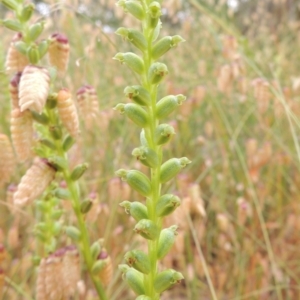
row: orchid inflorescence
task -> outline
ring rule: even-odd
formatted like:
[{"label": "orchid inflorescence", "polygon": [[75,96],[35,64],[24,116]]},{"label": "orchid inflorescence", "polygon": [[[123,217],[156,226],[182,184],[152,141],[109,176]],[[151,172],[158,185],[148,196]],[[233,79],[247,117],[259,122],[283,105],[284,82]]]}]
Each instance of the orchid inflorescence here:
[{"label": "orchid inflorescence", "polygon": [[123,278],[137,295],[139,300],[143,299],[154,300],[160,299],[160,294],[183,279],[182,274],[172,269],[160,271],[157,263],[167,255],[174,243],[177,233],[177,225],[162,229],[163,218],[173,212],[180,204],[180,199],[175,194],[161,194],[162,184],[172,179],[187,165],[191,162],[187,157],[173,158],[163,162],[163,146],[171,140],[175,133],[175,129],[171,125],[159,122],[167,117],[179,106],[185,101],[186,97],[182,94],[176,95],[169,95],[158,100],[158,87],[168,74],[168,68],[165,64],[158,61],[162,56],[184,40],[180,35],[168,36],[158,39],[161,27],[162,1],[143,0],[139,1],[131,0],[119,0],[117,5],[141,22],[141,30],[121,27],[115,32],[140,51],[141,55],[130,52],[116,54],[114,59],[129,67],[139,77],[140,83],[125,87],[124,93],[130,103],[118,103],[114,109],[125,115],[136,125],[141,128],[140,139],[141,145],[132,151],[132,155],[142,164],[150,168],[149,176],[138,170],[130,170],[120,169],[115,174],[127,183],[136,191],[146,199],[146,203],[125,201],[120,204],[136,221],[134,231],[148,241],[148,254],[135,248],[125,254],[125,263],[119,266],[123,274]]}]

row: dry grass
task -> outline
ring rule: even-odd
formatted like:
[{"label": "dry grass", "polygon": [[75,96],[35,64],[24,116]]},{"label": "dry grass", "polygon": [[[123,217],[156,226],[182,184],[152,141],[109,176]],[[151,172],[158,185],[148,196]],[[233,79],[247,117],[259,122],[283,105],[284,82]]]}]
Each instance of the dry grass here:
[{"label": "dry grass", "polygon": [[[195,1],[185,1],[184,8],[179,0],[165,1],[168,12],[162,34],[181,34],[187,41],[175,51],[167,54],[165,60],[170,70],[166,91],[161,90],[161,96],[167,93],[185,93],[188,97],[187,102],[171,120],[178,132],[174,143],[167,148],[168,157],[187,155],[193,162],[190,168],[177,178],[176,184],[168,185],[168,190],[177,193],[183,200],[183,204],[167,223],[180,225],[178,240],[170,255],[163,262],[164,266],[174,267],[185,275],[185,282],[163,295],[163,299],[220,300],[265,299],[300,300],[300,225],[299,186],[300,182],[299,163],[300,158],[299,131],[300,98],[299,51],[300,44],[299,23],[292,20],[276,27],[265,22],[252,22],[243,35],[235,24],[236,19],[227,14],[223,6],[204,6]],[[122,281],[117,266],[123,259],[124,252],[142,241],[132,233],[132,223],[117,204],[124,200],[134,200],[138,195],[131,192],[125,184],[113,176],[116,169],[131,166],[140,167],[129,154],[138,143],[138,131],[129,127],[123,117],[113,112],[112,107],[122,101],[123,87],[133,82],[131,73],[111,59],[117,49],[124,49],[124,42],[112,33],[122,21],[123,26],[135,26],[130,18],[115,8],[114,1],[100,1],[97,5],[88,0],[81,2],[50,3],[52,13],[46,17],[47,25],[46,35],[55,30],[64,32],[70,38],[71,54],[68,75],[57,83],[57,87],[66,86],[74,93],[84,84],[95,86],[99,102],[99,117],[91,128],[81,127],[82,135],[72,154],[72,164],[87,161],[90,167],[81,184],[84,198],[90,196],[95,203],[85,219],[93,241],[103,237],[106,248],[112,259],[113,277],[107,287],[110,300],[133,299]],[[34,299],[36,272],[33,262],[38,246],[34,237],[34,223],[39,217],[34,207],[21,211],[14,211],[11,199],[14,188],[29,165],[17,164],[10,182],[0,188],[0,244],[5,245],[5,250],[0,249],[0,263],[5,275],[3,299]],[[9,119],[10,103],[8,91],[9,76],[0,71],[0,132],[9,135]],[[12,34],[1,27],[0,59],[1,71]],[[86,291],[75,299],[96,299],[91,284],[82,273],[82,278]],[[67,200],[58,204],[66,211],[61,221],[70,225],[75,221]],[[67,245],[70,241],[63,234],[58,241],[61,248]],[[260,8],[252,13],[263,17],[268,13]],[[85,12],[84,7],[90,8],[91,14]],[[3,280],[0,269],[0,287]]]}]

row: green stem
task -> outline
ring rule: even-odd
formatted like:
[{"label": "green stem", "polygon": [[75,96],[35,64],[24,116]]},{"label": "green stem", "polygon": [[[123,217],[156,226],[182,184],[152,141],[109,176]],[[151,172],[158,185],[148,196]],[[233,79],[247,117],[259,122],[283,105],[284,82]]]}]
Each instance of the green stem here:
[{"label": "green stem", "polygon": [[[78,183],[71,180],[70,175],[69,168],[63,171],[63,175],[64,179],[67,184],[68,189],[71,195],[71,199],[73,210],[76,216],[78,224],[78,228],[81,233],[80,246],[80,251],[83,257],[89,274],[91,278],[96,289],[98,295],[101,300],[108,300],[104,289],[99,279],[93,274],[92,270],[94,261],[90,249],[90,243],[88,231],[85,223],[84,218],[80,210],[80,205],[79,188]],[[56,154],[65,159],[68,164],[68,159],[66,154],[63,150],[61,140],[54,140],[56,147]],[[48,109],[48,114],[50,121],[50,125],[58,126],[54,112],[50,109]]]}]

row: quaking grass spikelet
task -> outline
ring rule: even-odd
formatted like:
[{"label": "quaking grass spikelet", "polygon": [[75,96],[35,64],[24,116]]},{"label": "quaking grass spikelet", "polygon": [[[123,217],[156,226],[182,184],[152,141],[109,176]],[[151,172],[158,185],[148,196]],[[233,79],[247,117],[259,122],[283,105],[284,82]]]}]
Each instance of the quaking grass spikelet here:
[{"label": "quaking grass spikelet", "polygon": [[19,88],[19,104],[21,111],[25,111],[26,109],[30,109],[35,111],[41,113],[45,105],[49,92],[50,76],[47,69],[39,67],[32,65],[28,65],[24,70],[21,77]]},{"label": "quaking grass spikelet", "polygon": [[28,111],[21,112],[19,108],[15,108],[11,113],[11,125],[10,123],[12,141],[17,155],[19,160],[22,162],[28,159],[32,156],[33,134],[33,122],[31,113]]},{"label": "quaking grass spikelet", "polygon": [[29,62],[26,56],[18,51],[15,46],[16,42],[21,41],[22,39],[22,35],[21,33],[17,33],[14,37],[10,45],[6,58],[5,67],[6,69],[9,73],[22,72],[25,67],[29,64]]},{"label": "quaking grass spikelet", "polygon": [[79,282],[80,278],[80,264],[79,253],[75,246],[69,246],[64,248],[63,265],[62,271],[63,279],[64,293],[64,297],[67,299],[74,295],[76,290],[77,282]]},{"label": "quaking grass spikelet", "polygon": [[30,203],[41,195],[52,181],[54,178],[56,173],[56,169],[51,165],[49,163],[46,159],[36,158],[35,159],[32,166],[30,167],[22,178],[14,195],[14,201],[15,205],[22,206]]},{"label": "quaking grass spikelet", "polygon": [[51,35],[50,39],[50,43],[48,51],[49,59],[51,65],[56,67],[60,76],[64,75],[67,69],[69,58],[70,47],[69,45],[68,38],[64,35],[60,33],[56,33]]},{"label": "quaking grass spikelet", "polygon": [[99,277],[104,286],[108,286],[112,278],[113,273],[113,269],[112,262],[110,257],[105,249],[102,249],[102,250],[98,257],[98,262],[101,262],[102,264],[102,268],[99,273]]},{"label": "quaking grass spikelet", "polygon": [[66,89],[61,89],[63,90],[60,90],[57,96],[57,106],[59,115],[62,122],[70,134],[71,136],[76,137],[79,133],[79,122],[76,107],[72,99],[72,96],[70,92]]},{"label": "quaking grass spikelet", "polygon": [[21,72],[17,72],[12,78],[9,85],[9,90],[10,94],[11,104],[12,109],[19,108],[19,85],[22,73]]},{"label": "quaking grass spikelet", "polygon": [[77,101],[80,115],[84,122],[87,129],[92,129],[93,124],[96,120],[99,112],[98,98],[97,97],[96,91],[93,87],[89,85],[85,85],[80,88],[77,92]]},{"label": "quaking grass spikelet", "polygon": [[13,150],[10,142],[8,137],[5,135],[0,133],[0,150],[1,148],[0,155],[0,186],[4,183],[10,182],[9,181],[11,176],[14,170],[15,164],[15,160]]},{"label": "quaking grass spikelet", "polygon": [[38,273],[36,291],[36,296],[37,300],[47,300],[68,299],[74,295],[76,290],[77,284],[80,280],[80,273],[79,254],[77,249],[73,246],[69,246],[59,249],[52,254],[46,258],[42,259],[39,266]]}]

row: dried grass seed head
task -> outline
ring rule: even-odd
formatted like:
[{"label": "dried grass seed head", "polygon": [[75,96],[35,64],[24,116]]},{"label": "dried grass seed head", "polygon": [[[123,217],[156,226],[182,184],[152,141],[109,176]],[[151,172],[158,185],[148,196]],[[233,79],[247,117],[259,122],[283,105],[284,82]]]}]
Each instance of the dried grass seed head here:
[{"label": "dried grass seed head", "polygon": [[69,133],[74,137],[76,137],[79,133],[79,122],[76,107],[72,99],[72,95],[67,89],[63,89],[59,91],[57,98],[57,106],[60,118],[63,124],[66,128]]},{"label": "dried grass seed head", "polygon": [[44,68],[32,65],[28,65],[24,70],[21,77],[19,89],[19,105],[22,111],[29,109],[31,109],[39,113],[41,113],[46,103],[47,98],[49,93],[50,83],[50,76],[48,70]]},{"label": "dried grass seed head", "polygon": [[98,115],[99,111],[98,100],[96,91],[93,87],[89,85],[85,85],[80,88],[77,92],[77,100],[80,114],[85,123],[87,129],[91,129],[93,124],[93,121],[95,121]]},{"label": "dried grass seed head", "polygon": [[22,72],[25,67],[29,64],[27,57],[18,51],[15,46],[15,43],[22,40],[22,35],[21,33],[17,33],[14,37],[11,43],[6,57],[5,66],[7,72],[13,73],[18,72]]},{"label": "dried grass seed head", "polygon": [[69,58],[70,48],[68,39],[64,34],[60,33],[56,33],[51,35],[50,39],[50,43],[48,51],[50,64],[56,67],[60,76],[64,75],[67,69]]},{"label": "dried grass seed head", "polygon": [[54,179],[56,171],[52,165],[50,165],[46,159],[36,158],[34,161],[32,166],[30,167],[22,178],[20,183],[18,186],[17,190],[14,195],[14,201],[15,205],[22,206],[30,203],[41,195],[52,181]]},{"label": "dried grass seed head", "polygon": [[10,126],[13,145],[19,160],[22,162],[26,160],[32,156],[33,134],[33,121],[31,113],[28,111],[21,112],[19,108],[15,108],[11,113],[11,122]]},{"label": "dried grass seed head", "polygon": [[113,267],[111,259],[111,257],[110,257],[105,249],[104,250],[103,248],[98,257],[98,261],[99,260],[103,261],[104,265],[103,269],[100,271],[99,276],[100,279],[104,286],[108,286],[112,278],[113,272]]},{"label": "dried grass seed head", "polygon": [[19,108],[19,85],[22,73],[21,72],[17,72],[12,78],[9,85],[9,90],[10,94],[11,104],[12,109]]},{"label": "dried grass seed head", "polygon": [[13,173],[15,165],[15,159],[12,147],[8,137],[4,134],[0,134],[0,150],[1,148],[0,155],[0,186],[4,183],[5,183],[9,182],[10,178]]}]

